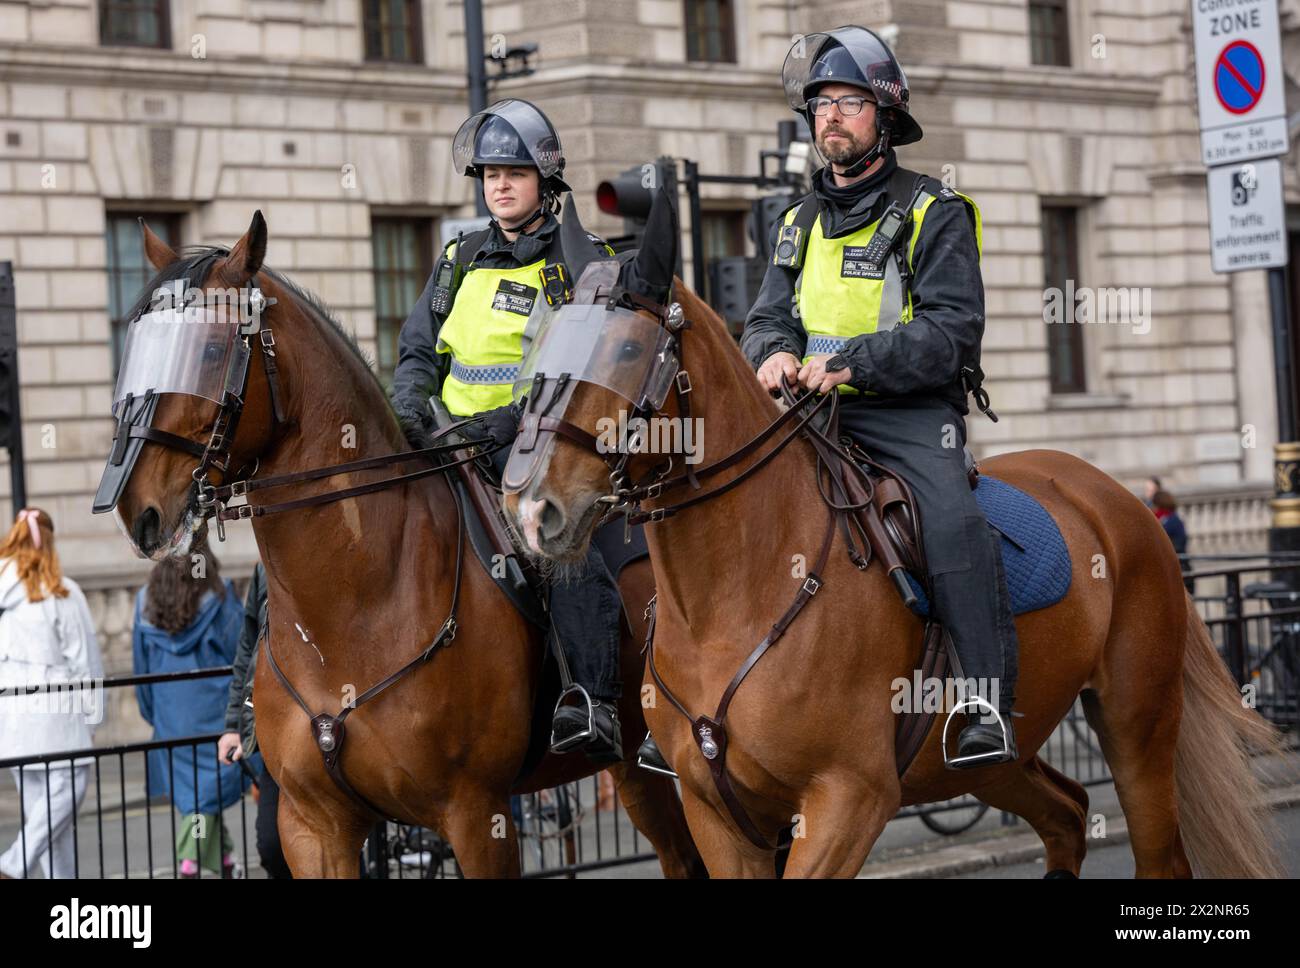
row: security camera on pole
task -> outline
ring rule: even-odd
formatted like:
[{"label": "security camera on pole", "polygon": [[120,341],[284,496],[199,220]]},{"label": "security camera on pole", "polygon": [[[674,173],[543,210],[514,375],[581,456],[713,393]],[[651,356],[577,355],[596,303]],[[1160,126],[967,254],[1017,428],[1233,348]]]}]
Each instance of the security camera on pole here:
[{"label": "security camera on pole", "polygon": [[1288,152],[1288,137],[1277,0],[1192,0],[1199,121],[1203,164],[1207,166],[1213,271],[1223,273],[1265,268],[1268,274],[1274,353],[1278,425],[1274,477],[1273,524],[1270,534],[1270,550],[1300,550],[1300,445],[1297,441],[1296,400],[1291,361],[1286,282],[1287,236],[1280,157]]}]

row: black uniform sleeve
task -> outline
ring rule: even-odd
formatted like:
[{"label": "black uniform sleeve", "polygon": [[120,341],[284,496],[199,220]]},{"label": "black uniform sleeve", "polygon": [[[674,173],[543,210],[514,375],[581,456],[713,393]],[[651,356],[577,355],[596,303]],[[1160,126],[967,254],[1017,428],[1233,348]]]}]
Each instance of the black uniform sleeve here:
[{"label": "black uniform sleeve", "polygon": [[[757,298],[746,319],[740,346],[752,366],[757,369],[775,352],[788,352],[801,359],[805,351],[806,333],[799,320],[795,317],[794,301],[796,270],[768,263]],[[773,248],[783,219],[777,218],[769,229],[769,251]]]},{"label": "black uniform sleeve", "polygon": [[259,563],[255,568],[247,590],[244,607],[244,617],[240,640],[232,663],[233,671],[225,717],[225,728],[227,732],[239,730],[240,717],[248,682],[254,671],[254,657],[267,597],[263,565]]},{"label": "black uniform sleeve", "polygon": [[871,390],[884,396],[898,396],[936,390],[959,380],[961,367],[978,361],[985,320],[984,293],[973,221],[965,202],[957,196],[948,199],[936,198],[924,217],[914,253],[912,291],[914,318],[907,324],[850,339],[841,352],[851,368],[850,385],[859,390]]},{"label": "black uniform sleeve", "polygon": [[432,311],[430,302],[437,274],[437,266],[401,328],[398,338],[398,360],[393,379],[392,399],[394,408],[404,425],[425,430],[429,429],[431,422],[428,406],[429,397],[439,392],[448,365],[445,355],[436,353],[436,341],[445,317]]}]

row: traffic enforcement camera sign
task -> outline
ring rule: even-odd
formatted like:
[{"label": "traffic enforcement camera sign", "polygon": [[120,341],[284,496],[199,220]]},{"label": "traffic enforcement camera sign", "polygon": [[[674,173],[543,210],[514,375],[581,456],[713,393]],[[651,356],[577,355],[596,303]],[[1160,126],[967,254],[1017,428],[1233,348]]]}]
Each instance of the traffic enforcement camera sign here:
[{"label": "traffic enforcement camera sign", "polygon": [[1287,236],[1280,160],[1276,158],[1212,168],[1207,173],[1210,208],[1212,269],[1220,273],[1285,266],[1287,262]]},{"label": "traffic enforcement camera sign", "polygon": [[1198,104],[1203,162],[1207,165],[1220,165],[1282,155],[1288,150],[1284,84],[1280,47],[1277,0],[1192,0]]}]

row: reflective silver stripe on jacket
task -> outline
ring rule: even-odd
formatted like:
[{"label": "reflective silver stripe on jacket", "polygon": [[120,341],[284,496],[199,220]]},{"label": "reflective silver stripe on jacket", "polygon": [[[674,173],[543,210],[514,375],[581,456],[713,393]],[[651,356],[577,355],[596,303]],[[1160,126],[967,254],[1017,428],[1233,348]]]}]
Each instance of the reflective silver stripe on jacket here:
[{"label": "reflective silver stripe on jacket", "polygon": [[513,384],[518,377],[521,368],[521,364],[464,365],[453,356],[451,360],[451,376],[464,384],[484,385]]}]

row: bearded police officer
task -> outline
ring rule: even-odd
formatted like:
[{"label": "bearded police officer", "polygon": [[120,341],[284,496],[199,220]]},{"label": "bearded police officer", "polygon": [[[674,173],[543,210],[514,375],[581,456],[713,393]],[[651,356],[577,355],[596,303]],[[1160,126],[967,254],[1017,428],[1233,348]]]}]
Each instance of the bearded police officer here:
[{"label": "bearded police officer", "polygon": [[902,475],[917,499],[933,591],[933,609],[952,635],[966,682],[977,682],[981,699],[997,706],[998,717],[981,705],[970,706],[952,766],[979,766],[1017,758],[1010,716],[1017,670],[1016,638],[996,535],[970,491],[964,459],[968,389],[990,416],[979,383],[980,344],[985,324],[980,257],[980,213],[973,200],[933,179],[898,166],[893,147],[919,141],[923,131],[908,109],[909,91],[904,73],[888,46],[868,28],[850,26],[801,38],[788,54],[782,76],[788,102],[808,123],[826,166],[814,173],[812,192],[789,208],[772,226],[773,258],[747,321],[741,345],[764,387],[776,392],[783,381],[819,391],[841,393],[841,427],[877,461]]},{"label": "bearded police officer", "polygon": [[[427,445],[438,400],[453,417],[482,414],[484,428],[502,443],[514,439],[518,419],[511,407],[513,387],[526,351],[550,306],[564,301],[566,272],[556,211],[560,194],[571,190],[562,178],[565,163],[559,138],[547,117],[530,102],[515,99],[501,101],[466,120],[453,141],[453,158],[459,171],[479,180],[492,218],[489,228],[450,242],[399,335],[399,358],[393,385],[393,403],[415,447]],[[622,688],[619,679],[620,601],[617,586],[594,545],[580,570],[550,584],[550,619],[563,646],[574,681],[585,689],[592,706],[561,704],[553,721],[554,751],[582,750],[597,764],[621,760],[621,741],[616,706]],[[593,235],[587,238],[602,258],[613,252]],[[508,453],[500,450],[493,458],[499,472]]]}]

